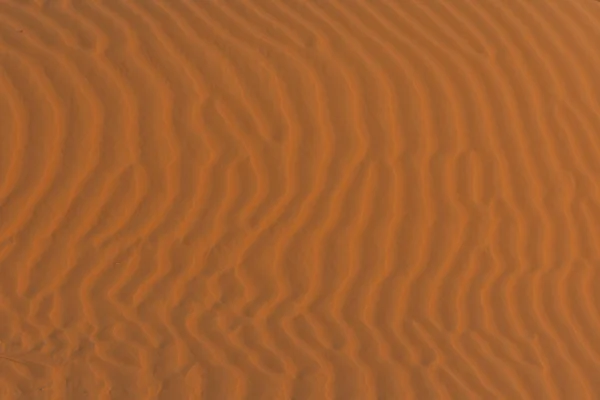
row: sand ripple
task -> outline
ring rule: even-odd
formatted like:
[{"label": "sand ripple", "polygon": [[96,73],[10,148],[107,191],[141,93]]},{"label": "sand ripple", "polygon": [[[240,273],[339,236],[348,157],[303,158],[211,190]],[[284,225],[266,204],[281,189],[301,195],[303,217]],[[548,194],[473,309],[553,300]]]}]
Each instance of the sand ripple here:
[{"label": "sand ripple", "polygon": [[600,247],[600,79],[600,5],[590,0],[274,1],[4,0],[0,10],[0,399],[493,399],[595,399],[600,391]]}]

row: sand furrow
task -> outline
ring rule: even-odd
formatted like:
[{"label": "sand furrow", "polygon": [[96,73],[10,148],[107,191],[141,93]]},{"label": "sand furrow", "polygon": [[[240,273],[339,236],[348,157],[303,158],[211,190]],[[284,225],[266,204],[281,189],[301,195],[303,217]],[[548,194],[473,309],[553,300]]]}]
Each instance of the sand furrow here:
[{"label": "sand furrow", "polygon": [[[21,94],[12,77],[9,75],[7,70],[3,68],[1,78],[2,91],[4,95],[2,98],[2,114],[5,133],[2,137],[1,156],[2,162],[1,172],[2,180],[2,187],[0,190],[0,197],[3,204],[6,197],[15,190],[16,186],[20,180],[20,177],[23,172],[23,157],[27,143],[23,133],[27,125],[27,110]],[[4,55],[3,61],[6,62],[9,56]]]}]

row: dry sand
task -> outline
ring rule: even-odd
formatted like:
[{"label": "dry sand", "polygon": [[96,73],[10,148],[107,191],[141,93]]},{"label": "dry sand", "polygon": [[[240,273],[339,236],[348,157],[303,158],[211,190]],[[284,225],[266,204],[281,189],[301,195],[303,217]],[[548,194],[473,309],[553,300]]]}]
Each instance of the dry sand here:
[{"label": "dry sand", "polygon": [[592,0],[333,0],[307,1],[171,0],[0,0],[0,399],[256,399],[260,400],[341,399],[599,399],[600,391],[600,3]]}]

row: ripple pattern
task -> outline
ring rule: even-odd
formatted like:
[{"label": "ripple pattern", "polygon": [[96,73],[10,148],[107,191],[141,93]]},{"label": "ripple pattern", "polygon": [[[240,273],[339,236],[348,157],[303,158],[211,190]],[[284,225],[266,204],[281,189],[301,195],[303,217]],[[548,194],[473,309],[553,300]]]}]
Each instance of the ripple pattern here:
[{"label": "ripple pattern", "polygon": [[591,0],[280,1],[0,0],[0,399],[494,399],[596,399],[600,390],[600,183],[600,5]]}]

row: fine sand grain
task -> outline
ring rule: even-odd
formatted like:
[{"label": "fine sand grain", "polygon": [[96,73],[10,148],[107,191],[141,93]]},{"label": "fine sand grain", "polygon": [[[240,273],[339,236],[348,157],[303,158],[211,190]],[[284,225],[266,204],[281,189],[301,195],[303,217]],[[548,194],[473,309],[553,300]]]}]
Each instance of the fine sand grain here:
[{"label": "fine sand grain", "polygon": [[600,393],[600,2],[587,0],[0,0],[0,399],[207,400],[599,399]]}]

